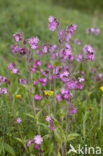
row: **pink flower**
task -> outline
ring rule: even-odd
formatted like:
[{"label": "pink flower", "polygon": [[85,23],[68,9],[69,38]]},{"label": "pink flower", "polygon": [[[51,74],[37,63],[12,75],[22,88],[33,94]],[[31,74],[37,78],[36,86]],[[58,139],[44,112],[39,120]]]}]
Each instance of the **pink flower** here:
[{"label": "pink flower", "polygon": [[19,72],[20,71],[16,68],[14,68],[10,71],[13,71],[11,72],[15,74]]},{"label": "pink flower", "polygon": [[42,64],[41,60],[36,60],[38,59],[34,58],[35,65],[33,66],[37,65],[35,66],[40,66]]},{"label": "pink flower", "polygon": [[33,85],[39,84],[40,83],[39,79],[38,79],[34,81]]},{"label": "pink flower", "polygon": [[4,94],[8,93],[8,89],[6,88],[0,88],[0,94]]},{"label": "pink flower", "polygon": [[29,38],[28,41],[32,49],[38,49],[39,45],[38,46],[39,38],[37,36],[35,37]]},{"label": "pink flower", "polygon": [[76,30],[77,26],[76,24],[71,24],[68,29],[66,36],[66,41],[70,41],[69,40],[72,36],[73,35],[75,30]]},{"label": "pink flower", "polygon": [[88,34],[92,32],[93,33],[96,35],[98,35],[100,33],[100,29],[99,28],[95,28],[91,27],[93,28],[88,28],[86,29],[86,33],[88,33]]},{"label": "pink flower", "polygon": [[27,147],[29,147],[31,145],[32,141],[33,140],[29,139],[27,141]]},{"label": "pink flower", "polygon": [[22,122],[21,118],[18,117],[16,121],[18,124]]},{"label": "pink flower", "polygon": [[57,19],[52,16],[51,16],[47,19],[49,20],[48,27],[49,29],[53,31],[57,28],[59,24],[57,20],[55,20]]},{"label": "pink flower", "polygon": [[17,43],[13,45],[11,45],[12,54],[16,54],[19,50],[18,45],[18,43]]},{"label": "pink flower", "polygon": [[22,84],[27,84],[28,82],[28,80],[26,79],[19,79],[19,83]]},{"label": "pink flower", "polygon": [[35,100],[41,100],[42,98],[42,96],[37,94],[34,96]]},{"label": "pink flower", "polygon": [[15,63],[11,62],[8,66],[8,69],[12,69],[11,70],[16,66]]},{"label": "pink flower", "polygon": [[56,19],[52,16],[50,16],[48,19],[49,22],[52,22]]},{"label": "pink flower", "polygon": [[91,45],[86,44],[85,46],[84,44],[83,51],[87,58],[93,61],[95,58],[95,54],[96,56],[95,52],[96,53],[94,49]]},{"label": "pink flower", "polygon": [[51,116],[46,116],[46,121],[51,121],[52,120]]},{"label": "pink flower", "polygon": [[49,45],[50,44],[46,43],[42,46],[42,51],[43,53],[47,53],[48,51]]},{"label": "pink flower", "polygon": [[6,83],[10,84],[10,82],[8,78],[4,76],[3,78],[0,74],[0,83],[6,82]]},{"label": "pink flower", "polygon": [[26,49],[24,47],[20,47],[19,50],[20,53],[23,57],[26,53]]},{"label": "pink flower", "polygon": [[49,62],[48,65],[48,69],[53,69],[54,68],[53,65],[52,66]]},{"label": "pink flower", "polygon": [[56,97],[58,102],[60,102],[62,98],[61,95],[62,94],[57,94]]},{"label": "pink flower", "polygon": [[39,38],[37,37],[38,36],[34,37],[28,39],[29,44],[32,44],[30,45],[35,44],[39,42]]},{"label": "pink flower", "polygon": [[81,40],[79,39],[75,39],[74,42],[79,45],[81,45]]},{"label": "pink flower", "polygon": [[39,144],[38,146],[37,143],[34,147],[39,150],[40,150]]},{"label": "pink flower", "polygon": [[83,55],[82,54],[78,54],[77,57],[77,61],[80,62],[83,60]]},{"label": "pink flower", "polygon": [[43,141],[43,137],[42,139],[41,135],[38,135],[34,137],[34,142],[38,145],[40,145]]},{"label": "pink flower", "polygon": [[62,44],[65,38],[65,30],[61,29],[60,29],[58,33],[59,39],[59,40]]},{"label": "pink flower", "polygon": [[79,82],[82,82],[86,80],[82,77],[80,77],[78,78]]},{"label": "pink flower", "polygon": [[74,107],[75,106],[71,104],[68,111],[70,116],[72,116],[73,113],[74,115],[77,111],[78,110]]},{"label": "pink flower", "polygon": [[54,120],[51,116],[47,116],[46,118],[47,119],[45,120],[49,122],[48,126],[51,130],[55,130],[56,128],[54,124]]},{"label": "pink flower", "polygon": [[20,42],[19,41],[24,39],[23,33],[22,32],[18,32],[20,33],[13,34],[14,39],[15,37],[16,42]]}]

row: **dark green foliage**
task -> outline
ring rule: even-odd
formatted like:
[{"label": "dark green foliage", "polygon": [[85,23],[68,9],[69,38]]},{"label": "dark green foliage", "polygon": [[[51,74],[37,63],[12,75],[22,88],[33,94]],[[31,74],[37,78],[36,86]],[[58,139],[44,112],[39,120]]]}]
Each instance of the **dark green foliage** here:
[{"label": "dark green foliage", "polygon": [[77,9],[81,9],[79,10],[87,12],[92,13],[96,11],[96,10],[100,10],[102,13],[103,9],[103,1],[101,0],[52,0],[54,4],[57,3],[55,4],[60,5],[67,8]]}]

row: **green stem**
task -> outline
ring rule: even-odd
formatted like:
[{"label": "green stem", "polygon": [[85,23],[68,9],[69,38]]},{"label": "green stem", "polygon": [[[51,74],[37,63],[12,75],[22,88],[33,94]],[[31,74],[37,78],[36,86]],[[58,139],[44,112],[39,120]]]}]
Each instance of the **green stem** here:
[{"label": "green stem", "polygon": [[100,129],[102,125],[103,113],[103,94],[101,99],[100,106]]}]

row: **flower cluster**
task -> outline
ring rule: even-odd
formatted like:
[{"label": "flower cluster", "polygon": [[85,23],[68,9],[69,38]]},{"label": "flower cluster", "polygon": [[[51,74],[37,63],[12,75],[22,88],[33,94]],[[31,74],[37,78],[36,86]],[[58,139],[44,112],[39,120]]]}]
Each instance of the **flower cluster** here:
[{"label": "flower cluster", "polygon": [[52,16],[51,16],[47,19],[49,20],[48,27],[49,29],[53,31],[57,28],[59,24],[57,20],[57,19]]},{"label": "flower cluster", "polygon": [[19,41],[24,39],[23,33],[22,32],[18,32],[20,33],[13,34],[13,36],[16,41],[16,42],[20,42]]},{"label": "flower cluster", "polygon": [[28,80],[26,79],[19,79],[19,83],[22,84],[27,84],[28,82]]},{"label": "flower cluster", "polygon": [[27,147],[28,147],[32,144],[34,144],[34,148],[41,152],[43,152],[41,149],[41,145],[43,141],[43,137],[42,139],[41,135],[37,135],[33,138],[35,139],[28,139],[27,142]]},{"label": "flower cluster", "polygon": [[[4,82],[8,84],[9,85],[10,85],[10,81],[7,77],[3,76],[0,75],[0,84],[4,83]],[[4,94],[8,93],[8,89],[6,88],[1,88],[0,86],[0,94]]]},{"label": "flower cluster", "polygon": [[39,84],[39,83],[44,86],[47,84],[47,78],[38,78],[40,79],[36,79],[36,81],[34,81],[33,85]]},{"label": "flower cluster", "polygon": [[90,34],[88,33],[94,33],[95,35],[99,35],[100,31],[100,29],[99,28],[95,28],[91,27],[92,28],[87,28],[86,33]]},{"label": "flower cluster", "polygon": [[20,117],[19,116],[16,120],[16,121],[19,125],[22,121]]},{"label": "flower cluster", "polygon": [[0,94],[4,94],[8,93],[8,89],[6,88],[0,88]]},{"label": "flower cluster", "polygon": [[28,39],[28,43],[29,43],[32,49],[38,49],[39,45],[38,46],[39,38],[37,37],[33,37]]},{"label": "flower cluster", "polygon": [[83,50],[84,54],[88,57],[87,58],[93,61],[95,58],[96,53],[94,48],[90,45],[86,44],[83,48]]},{"label": "flower cluster", "polygon": [[32,67],[31,72],[35,73],[35,71],[39,68],[37,67],[41,66],[42,62],[41,61],[36,59],[35,57],[34,59],[34,63],[36,64],[33,64],[33,69]]},{"label": "flower cluster", "polygon": [[8,65],[8,69],[10,69],[12,73],[17,74],[15,73],[19,73],[19,69],[17,67],[16,69],[16,64],[12,62]]},{"label": "flower cluster", "polygon": [[27,51],[26,47],[24,47],[20,46],[19,40],[20,41],[22,41],[25,46],[26,42],[25,40],[24,42],[24,38],[23,33],[20,32],[20,33],[13,34],[14,39],[15,37],[16,43],[13,45],[11,45],[12,54],[14,54],[18,53],[23,56],[27,53]]},{"label": "flower cluster", "polygon": [[37,94],[34,96],[35,101],[36,100],[41,100],[42,98],[42,96]]},{"label": "flower cluster", "polygon": [[68,112],[70,116],[71,116],[77,112],[77,110],[72,103],[69,107],[69,108]]},{"label": "flower cluster", "polygon": [[81,40],[79,39],[75,39],[74,42],[79,45],[81,45]]},{"label": "flower cluster", "polygon": [[8,83],[9,85],[10,83],[10,82],[8,78],[4,76],[4,77],[0,75],[0,84],[4,82]]},{"label": "flower cluster", "polygon": [[56,128],[54,124],[54,119],[50,116],[46,116],[46,121],[49,122],[48,126],[51,130],[55,130]]},{"label": "flower cluster", "polygon": [[49,91],[44,91],[44,94],[47,95],[52,96],[54,92],[55,91],[51,91],[47,90]]}]

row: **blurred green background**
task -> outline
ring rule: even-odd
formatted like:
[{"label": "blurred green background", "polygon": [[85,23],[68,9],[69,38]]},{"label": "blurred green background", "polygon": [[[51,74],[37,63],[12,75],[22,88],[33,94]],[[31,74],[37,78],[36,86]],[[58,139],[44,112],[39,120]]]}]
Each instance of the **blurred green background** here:
[{"label": "blurred green background", "polygon": [[66,8],[71,8],[78,9],[87,13],[88,11],[88,13],[92,13],[96,10],[99,10],[101,13],[103,10],[103,0],[53,0],[54,4],[60,5]]},{"label": "blurred green background", "polygon": [[[4,0],[0,0],[0,64],[1,68],[0,71],[0,75],[1,73],[5,74],[7,70],[7,67],[5,66],[8,62],[12,61],[13,57],[11,56],[11,52],[10,45],[14,43],[14,40],[12,36],[13,33],[21,31],[24,33],[25,37],[38,36],[42,42],[46,42],[47,41],[53,43],[57,42],[56,41],[55,33],[50,31],[48,28],[48,17],[51,15],[57,17],[62,27],[70,24],[73,23],[77,24],[78,28],[74,36],[74,38],[79,38],[83,41],[82,45],[89,42],[90,40],[90,36],[85,33],[87,27],[98,27],[101,29],[101,33],[93,38],[92,41],[93,46],[97,47],[98,48],[98,52],[97,57],[102,57],[103,59],[102,52],[103,46],[102,42],[103,38],[103,16],[102,11],[103,1],[101,0],[48,0]],[[79,51],[77,47],[77,51],[79,54]]]}]

